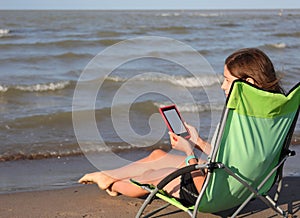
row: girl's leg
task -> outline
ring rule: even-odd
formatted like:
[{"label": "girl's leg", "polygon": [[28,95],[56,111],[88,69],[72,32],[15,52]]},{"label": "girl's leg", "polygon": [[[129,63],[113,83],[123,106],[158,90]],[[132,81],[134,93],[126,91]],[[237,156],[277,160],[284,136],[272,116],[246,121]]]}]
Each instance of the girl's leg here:
[{"label": "girl's leg", "polygon": [[[141,197],[149,193],[145,190],[133,184],[128,180],[130,179],[123,179],[125,180],[120,180],[113,183],[111,187],[109,192],[111,193],[115,193],[116,196],[118,193],[131,197]],[[154,170],[150,170],[146,171],[143,175],[133,178],[139,182],[144,183],[156,185],[166,176],[176,170],[178,169],[176,168],[162,168],[164,169]],[[175,197],[179,197],[180,180],[180,176],[171,182],[163,189],[167,191],[167,192]]]},{"label": "girl's leg", "polygon": [[[112,186],[106,191],[112,196],[117,196],[118,194],[122,194],[131,197],[141,197],[149,193],[147,191],[131,183],[128,179],[124,179],[116,182],[112,184]],[[141,183],[157,185],[161,180],[174,171],[178,168],[162,168],[164,169],[146,171],[142,176],[132,178]],[[179,197],[180,186],[181,180],[180,176],[173,180],[164,187],[164,190],[174,197],[180,198]],[[202,187],[205,179],[206,175],[204,175],[199,171],[195,171],[191,173],[196,187],[199,193],[200,193]]]},{"label": "girl's leg", "polygon": [[[146,172],[150,170],[158,170],[162,168],[180,168],[184,163],[184,156],[175,155],[169,154],[159,149],[155,150],[147,157],[123,167],[117,169],[87,174],[78,181],[81,183],[94,183],[98,184],[99,188],[106,189],[110,187],[114,182],[126,179],[131,178],[137,177],[142,175]],[[156,180],[160,178],[158,178],[151,178]]]}]

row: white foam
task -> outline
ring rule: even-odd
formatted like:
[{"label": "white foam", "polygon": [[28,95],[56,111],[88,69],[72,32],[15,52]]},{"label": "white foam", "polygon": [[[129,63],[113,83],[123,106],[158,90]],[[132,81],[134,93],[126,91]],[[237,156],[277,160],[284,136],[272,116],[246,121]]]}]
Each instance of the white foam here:
[{"label": "white foam", "polygon": [[271,48],[272,47],[280,49],[285,48],[288,46],[284,43],[273,43],[275,44],[270,44]]},{"label": "white foam", "polygon": [[118,76],[111,76],[106,79],[116,82],[124,82],[128,80],[123,78],[122,78]]},{"label": "white foam", "polygon": [[190,16],[208,17],[216,17],[221,15],[217,13],[196,13],[198,12],[194,13]]},{"label": "white foam", "polygon": [[3,86],[0,85],[0,92],[5,92],[9,89],[7,87]]},{"label": "white foam", "polygon": [[202,13],[198,12],[190,13],[191,12],[185,13],[181,13],[177,12],[171,13],[166,12],[158,14],[157,15],[157,16],[166,17],[178,16],[185,15],[191,16],[194,17],[192,16],[205,17],[216,17],[221,15],[218,13]]},{"label": "white foam", "polygon": [[68,81],[62,81],[64,82],[51,83],[53,82],[46,84],[36,84],[28,86],[16,86],[16,88],[17,90],[35,92],[52,91],[63,89],[68,85],[71,83]]},{"label": "white foam", "polygon": [[175,13],[162,13],[158,15],[164,17],[176,16],[180,16],[181,14],[177,12],[173,12]]},{"label": "white foam", "polygon": [[176,77],[170,81],[172,83],[176,85],[179,85],[184,87],[191,88],[204,87],[211,86],[220,82],[219,78],[216,76],[204,76],[202,77]]},{"label": "white foam", "polygon": [[8,35],[10,32],[10,30],[8,29],[0,29],[0,37]]},{"label": "white foam", "polygon": [[[150,72],[148,75],[142,77],[138,77],[134,78],[134,80],[139,81],[146,81],[161,82],[165,82],[169,83],[183,87],[190,88],[205,87],[214,85],[220,83],[220,77],[216,75],[206,75],[195,77],[174,76],[164,75],[166,76],[155,76],[153,73],[153,76]],[[115,82],[125,82],[129,79],[127,79],[117,76],[112,76],[108,78],[108,79]]]},{"label": "white foam", "polygon": [[[198,113],[212,110],[213,111],[218,111],[223,109],[223,104],[214,103],[200,104],[194,104],[186,103],[184,104],[178,104],[176,105],[179,111],[181,112],[185,112]],[[159,103],[157,102],[153,104],[158,107],[163,107],[168,105],[170,103]]]}]

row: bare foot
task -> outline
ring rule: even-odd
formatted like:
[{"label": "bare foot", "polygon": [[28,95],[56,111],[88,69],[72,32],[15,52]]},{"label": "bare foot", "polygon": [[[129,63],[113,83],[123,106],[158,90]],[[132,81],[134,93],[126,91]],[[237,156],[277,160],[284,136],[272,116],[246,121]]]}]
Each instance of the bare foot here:
[{"label": "bare foot", "polygon": [[97,184],[100,189],[105,190],[109,188],[116,180],[106,174],[102,172],[96,172],[88,174],[87,174],[82,177],[78,182],[84,184],[90,184],[94,183]]}]

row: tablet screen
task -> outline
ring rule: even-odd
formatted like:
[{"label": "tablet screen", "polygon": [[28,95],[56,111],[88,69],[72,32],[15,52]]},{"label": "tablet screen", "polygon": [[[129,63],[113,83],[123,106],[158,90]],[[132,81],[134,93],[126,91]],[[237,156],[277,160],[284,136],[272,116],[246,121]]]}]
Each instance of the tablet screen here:
[{"label": "tablet screen", "polygon": [[165,116],[174,132],[174,133],[178,134],[182,134],[182,133],[186,132],[185,126],[184,126],[182,121],[179,116],[176,110],[175,109],[171,109],[171,110],[164,111]]},{"label": "tablet screen", "polygon": [[186,138],[189,138],[190,136],[188,131],[184,124],[184,123],[175,105],[172,105],[168,106],[160,108],[160,111],[170,131],[174,132],[176,134]]}]

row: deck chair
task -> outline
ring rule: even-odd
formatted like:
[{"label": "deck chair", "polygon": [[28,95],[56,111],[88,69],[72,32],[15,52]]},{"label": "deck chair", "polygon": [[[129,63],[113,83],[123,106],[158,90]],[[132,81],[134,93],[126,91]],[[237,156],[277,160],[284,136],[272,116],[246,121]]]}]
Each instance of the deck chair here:
[{"label": "deck chair", "polygon": [[[132,180],[133,183],[148,191],[149,195],[145,200],[135,217],[148,217],[170,205],[174,205],[182,211],[186,212],[192,217],[196,217],[198,211],[205,213],[216,213],[234,208],[235,212],[230,213],[232,217],[237,216],[250,200],[257,198],[261,199],[266,205],[284,217],[287,216],[287,212],[283,211],[277,204],[282,182],[282,171],[283,165],[287,158],[295,155],[295,152],[289,150],[290,141],[298,118],[300,99],[300,82],[286,95],[264,91],[253,86],[241,80],[237,80],[233,84],[225,106],[215,141],[212,145],[213,150],[206,164],[198,164],[185,167],[172,173],[165,178],[156,186],[145,184],[141,184],[137,181]],[[175,178],[183,174],[195,170],[204,170],[207,172],[205,181],[197,199],[196,204],[189,207],[184,206],[179,200],[168,195],[162,190],[166,185]],[[157,197],[168,203],[148,214],[144,215],[145,208]],[[277,187],[277,193],[272,197],[267,194],[275,183]]]}]

